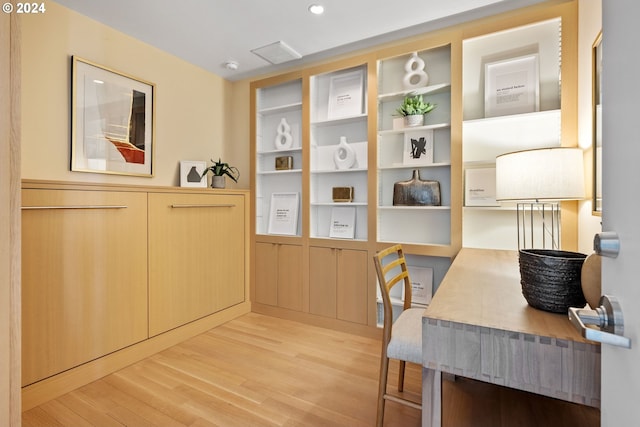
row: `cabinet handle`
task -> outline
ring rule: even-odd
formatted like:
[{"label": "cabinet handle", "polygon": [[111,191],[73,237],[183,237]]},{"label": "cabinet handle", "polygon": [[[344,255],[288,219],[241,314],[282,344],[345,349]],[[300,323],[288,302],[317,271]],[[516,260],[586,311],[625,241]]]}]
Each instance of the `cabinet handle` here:
[{"label": "cabinet handle", "polygon": [[229,207],[236,207],[236,205],[234,204],[173,204],[169,206],[172,208],[208,208]]},{"label": "cabinet handle", "polygon": [[128,207],[124,205],[69,205],[67,206],[22,206],[21,209],[24,210],[60,210],[83,209],[124,209]]}]

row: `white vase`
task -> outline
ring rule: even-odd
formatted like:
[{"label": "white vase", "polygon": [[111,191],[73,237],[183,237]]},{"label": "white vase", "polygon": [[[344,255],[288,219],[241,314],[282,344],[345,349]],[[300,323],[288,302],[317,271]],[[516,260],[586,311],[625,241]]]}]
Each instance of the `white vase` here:
[{"label": "white vase", "polygon": [[349,169],[354,165],[356,160],[356,156],[355,152],[351,146],[347,142],[345,136],[341,136],[340,141],[334,153],[334,161],[336,168],[340,170]]},{"label": "white vase", "polygon": [[429,80],[429,76],[424,70],[425,66],[425,62],[418,56],[417,52],[414,52],[405,64],[405,70],[406,72],[403,81],[404,89],[414,89],[427,86]]},{"label": "white vase", "polygon": [[419,114],[421,115],[409,115],[405,116],[405,125],[408,127],[422,126],[424,123],[424,115]]},{"label": "white vase", "polygon": [[291,132],[291,127],[287,122],[285,118],[282,118],[276,130],[277,134],[275,140],[275,148],[279,150],[283,150],[288,149],[292,147],[293,139]]}]

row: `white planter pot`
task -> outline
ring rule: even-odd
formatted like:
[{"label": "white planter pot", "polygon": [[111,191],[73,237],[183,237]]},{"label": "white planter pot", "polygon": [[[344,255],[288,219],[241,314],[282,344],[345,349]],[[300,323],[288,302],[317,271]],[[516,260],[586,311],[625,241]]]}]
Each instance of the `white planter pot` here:
[{"label": "white planter pot", "polygon": [[405,116],[405,125],[408,127],[422,126],[424,123],[424,115],[407,115],[409,116]]},{"label": "white planter pot", "polygon": [[212,176],[211,187],[214,188],[226,188],[226,183],[225,176]]}]

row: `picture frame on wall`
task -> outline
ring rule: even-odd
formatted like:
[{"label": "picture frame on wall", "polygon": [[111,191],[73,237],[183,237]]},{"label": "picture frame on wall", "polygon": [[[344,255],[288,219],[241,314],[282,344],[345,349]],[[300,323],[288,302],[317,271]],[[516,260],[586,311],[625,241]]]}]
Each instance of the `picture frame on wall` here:
[{"label": "picture frame on wall", "polygon": [[539,54],[531,54],[509,59],[492,62],[485,64],[485,117],[493,117],[534,112],[539,111]]},{"label": "picture frame on wall", "polygon": [[403,165],[428,165],[433,163],[434,159],[434,133],[432,129],[425,129],[427,130],[405,131],[404,134],[403,161]]},{"label": "picture frame on wall", "polygon": [[341,73],[330,77],[329,88],[329,100],[327,114],[328,120],[357,116],[363,114],[363,103],[364,75],[363,70],[356,70]]},{"label": "picture frame on wall", "polygon": [[71,163],[70,167],[72,171],[128,175],[148,177],[153,176],[153,160],[155,133],[154,105],[155,101],[155,84],[100,65],[73,55],[72,60],[72,110]]},{"label": "picture frame on wall", "polygon": [[285,235],[297,235],[298,223],[299,201],[300,195],[296,192],[283,192],[281,193],[272,193],[270,207],[268,229],[268,234]]},{"label": "picture frame on wall", "polygon": [[207,178],[202,176],[207,166],[206,161],[180,161],[180,187],[207,188]]}]

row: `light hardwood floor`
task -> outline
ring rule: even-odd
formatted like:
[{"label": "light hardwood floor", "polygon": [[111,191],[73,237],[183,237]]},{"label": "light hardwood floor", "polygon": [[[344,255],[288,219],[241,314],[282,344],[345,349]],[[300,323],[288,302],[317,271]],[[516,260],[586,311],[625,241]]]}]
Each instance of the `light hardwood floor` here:
[{"label": "light hardwood floor", "polygon": [[[374,425],[379,362],[380,341],[252,313],[241,317],[65,395],[23,413],[23,426],[218,426],[222,427],[277,426],[341,426],[366,427]],[[494,427],[565,426],[598,427],[600,420],[599,410],[460,378],[454,381],[443,381],[443,414],[445,427]],[[420,427],[420,411],[388,402],[385,426]],[[408,364],[405,391],[420,400],[420,367]],[[397,364],[391,363],[390,387],[396,386]]]}]

